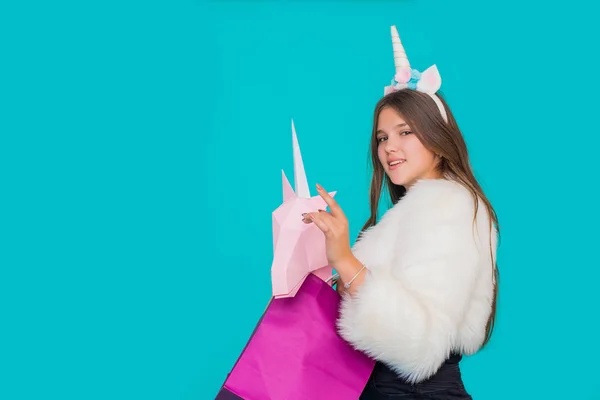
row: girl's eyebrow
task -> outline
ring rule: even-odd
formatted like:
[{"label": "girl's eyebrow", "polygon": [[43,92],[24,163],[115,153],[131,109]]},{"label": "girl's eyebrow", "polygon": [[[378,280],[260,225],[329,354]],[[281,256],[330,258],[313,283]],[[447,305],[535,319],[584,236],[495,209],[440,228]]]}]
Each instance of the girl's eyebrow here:
[{"label": "girl's eyebrow", "polygon": [[[399,128],[408,127],[408,124],[404,123],[400,123],[395,126],[395,128]],[[378,134],[383,133],[385,134],[386,132],[382,130],[378,130],[376,133]]]}]

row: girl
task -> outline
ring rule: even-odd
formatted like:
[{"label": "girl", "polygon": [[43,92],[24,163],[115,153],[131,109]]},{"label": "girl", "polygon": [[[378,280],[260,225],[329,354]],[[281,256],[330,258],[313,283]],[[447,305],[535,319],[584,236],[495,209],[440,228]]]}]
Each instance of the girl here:
[{"label": "girl", "polygon": [[[358,349],[373,357],[378,362],[360,399],[471,399],[463,384],[458,364],[464,354],[474,354],[486,344],[491,335],[495,315],[497,270],[495,263],[497,240],[497,220],[495,212],[472,172],[464,139],[445,101],[436,93],[441,81],[434,66],[421,74],[414,70],[402,71],[408,63],[394,27],[392,27],[397,73],[385,96],[376,104],[371,142],[371,154],[374,170],[371,183],[370,202],[371,214],[354,246],[349,245],[348,221],[339,205],[317,184],[317,190],[329,206],[330,212],[322,210],[306,214],[303,222],[316,224],[325,234],[328,260],[338,273],[337,287],[342,297],[338,328],[341,336]],[[394,205],[377,223],[377,208],[384,182]]]}]

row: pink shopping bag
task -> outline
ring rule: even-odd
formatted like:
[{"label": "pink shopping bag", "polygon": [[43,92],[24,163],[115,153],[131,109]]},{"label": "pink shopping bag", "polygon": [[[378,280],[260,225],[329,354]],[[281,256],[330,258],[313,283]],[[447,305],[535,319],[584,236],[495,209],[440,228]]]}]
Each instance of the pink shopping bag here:
[{"label": "pink shopping bag", "polygon": [[366,385],[376,362],[364,354],[354,349],[338,335],[335,324],[339,308],[340,296],[330,285],[312,273],[306,279],[294,297],[272,299],[245,348],[227,378],[215,400],[357,400]]}]

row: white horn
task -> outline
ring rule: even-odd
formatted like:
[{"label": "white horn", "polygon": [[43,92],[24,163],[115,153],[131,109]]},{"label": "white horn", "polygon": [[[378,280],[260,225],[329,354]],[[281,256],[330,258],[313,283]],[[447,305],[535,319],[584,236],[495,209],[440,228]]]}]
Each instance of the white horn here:
[{"label": "white horn", "polygon": [[398,72],[402,69],[406,68],[410,69],[410,64],[406,53],[400,39],[396,26],[392,26],[391,28],[392,44],[393,46],[394,60],[396,72]]},{"label": "white horn", "polygon": [[293,120],[292,118],[293,151],[294,169],[294,176],[295,190],[296,196],[304,198],[309,198],[311,197],[304,167],[297,137]]}]

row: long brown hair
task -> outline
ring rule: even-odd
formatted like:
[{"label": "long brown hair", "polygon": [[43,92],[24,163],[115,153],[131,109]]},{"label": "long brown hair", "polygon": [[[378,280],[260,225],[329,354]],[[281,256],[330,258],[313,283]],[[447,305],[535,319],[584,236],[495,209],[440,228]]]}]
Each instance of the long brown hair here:
[{"label": "long brown hair", "polygon": [[[441,94],[436,94],[440,99],[446,111],[448,122],[444,121],[436,104],[428,95],[411,89],[404,89],[384,96],[375,107],[369,155],[373,170],[370,188],[370,216],[360,232],[365,230],[377,223],[379,202],[384,185],[388,188],[391,202],[395,204],[407,193],[404,187],[393,184],[385,172],[378,158],[378,152],[377,127],[379,115],[382,110],[389,107],[398,112],[409,125],[414,133],[425,147],[442,158],[438,166],[443,176],[458,182],[468,189],[473,196],[475,204],[474,221],[477,213],[478,199],[482,200],[490,217],[490,231],[493,223],[499,233],[498,219],[495,211],[476,179],[471,168],[466,143],[454,117]],[[492,259],[494,270],[493,274],[494,278],[492,309],[491,314],[486,325],[486,335],[482,347],[486,345],[491,337],[495,321],[498,278],[498,270],[496,266],[496,260]],[[492,248],[490,242],[490,256],[493,257]]]}]

